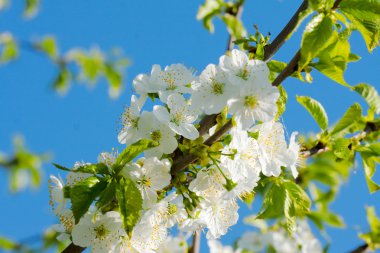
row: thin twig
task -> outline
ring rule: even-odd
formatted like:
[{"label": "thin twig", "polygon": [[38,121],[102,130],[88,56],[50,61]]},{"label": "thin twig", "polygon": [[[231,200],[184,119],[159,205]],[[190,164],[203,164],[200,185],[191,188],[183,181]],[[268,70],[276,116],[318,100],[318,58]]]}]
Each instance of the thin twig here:
[{"label": "thin twig", "polygon": [[[237,39],[233,37],[231,33],[229,36],[229,37],[227,45],[227,51],[228,51],[232,50],[234,45],[234,40]],[[243,9],[243,2],[245,1],[240,1],[242,2],[238,5],[237,10],[235,15],[237,19],[240,19],[242,15]]]}]

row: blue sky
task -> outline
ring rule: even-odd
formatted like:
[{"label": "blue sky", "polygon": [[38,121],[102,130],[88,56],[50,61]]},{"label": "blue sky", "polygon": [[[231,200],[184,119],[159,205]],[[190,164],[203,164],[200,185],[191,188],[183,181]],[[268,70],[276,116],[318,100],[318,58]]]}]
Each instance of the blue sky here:
[{"label": "blue sky", "polygon": [[[9,153],[12,147],[11,140],[13,135],[20,133],[24,136],[28,147],[36,152],[51,151],[54,155],[53,161],[68,166],[79,160],[94,162],[99,153],[119,146],[116,139],[119,119],[124,105],[128,104],[131,93],[131,81],[136,74],[149,72],[153,64],[168,65],[174,63],[182,63],[199,71],[210,63],[216,63],[225,50],[227,42],[227,33],[221,22],[216,22],[216,33],[210,35],[195,18],[197,10],[202,1],[170,0],[161,1],[89,0],[68,0],[64,1],[42,1],[40,14],[28,22],[21,18],[22,1],[13,1],[11,8],[0,14],[0,31],[10,31],[18,38],[26,40],[53,33],[63,52],[73,47],[89,48],[96,45],[107,51],[116,46],[121,48],[133,63],[126,73],[125,89],[118,101],[108,98],[106,84],[102,81],[93,90],[83,85],[74,85],[67,95],[62,97],[54,93],[49,86],[58,70],[48,60],[39,54],[23,51],[20,59],[6,66],[0,66],[0,141],[0,150]],[[16,239],[22,239],[38,234],[56,221],[48,206],[47,176],[59,172],[48,163],[44,168],[44,183],[39,190],[23,192],[13,195],[8,192],[6,174],[0,170],[0,234]],[[331,122],[336,121],[350,105],[357,101],[364,105],[362,99],[356,94],[315,72],[313,84],[305,84],[293,79],[287,79],[284,85],[290,97],[284,119],[288,132],[297,130],[302,133],[318,131],[318,127],[307,113],[295,100],[295,95],[308,95],[320,101],[325,107]],[[330,252],[344,252],[357,246],[362,242],[356,236],[360,227],[365,231],[368,227],[365,216],[365,205],[375,205],[380,213],[379,193],[370,195],[366,186],[362,168],[360,164],[352,172],[349,181],[344,184],[332,209],[344,216],[348,227],[344,230],[331,229],[327,231],[332,241]],[[252,33],[252,24],[257,24],[263,34],[270,32],[274,36],[280,31],[302,1],[278,0],[257,1],[247,0],[243,16],[246,25]],[[379,51],[369,54],[361,37],[355,33],[351,38],[352,52],[362,55],[362,60],[349,65],[346,75],[347,83],[367,82],[379,88],[378,74],[380,70]],[[288,61],[298,49],[302,32],[302,27],[281,49],[274,59]],[[231,242],[239,236],[245,227],[239,222],[222,241]],[[242,206],[241,217],[245,217],[252,211]],[[208,252],[203,236],[201,252]],[[257,201],[253,206],[253,210],[260,208]]]}]

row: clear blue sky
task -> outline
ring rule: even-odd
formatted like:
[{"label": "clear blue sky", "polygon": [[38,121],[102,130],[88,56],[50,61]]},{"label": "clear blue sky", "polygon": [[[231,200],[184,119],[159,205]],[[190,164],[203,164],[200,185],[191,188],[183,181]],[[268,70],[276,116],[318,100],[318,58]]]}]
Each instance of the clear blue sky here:
[{"label": "clear blue sky", "polygon": [[[36,152],[52,151],[55,162],[68,166],[79,160],[94,162],[99,153],[118,146],[117,139],[118,120],[124,105],[128,104],[131,93],[131,81],[136,74],[150,72],[152,64],[167,65],[173,63],[183,63],[200,71],[208,64],[218,62],[218,57],[224,53],[228,34],[220,22],[216,22],[216,32],[211,36],[195,18],[198,7],[203,1],[173,0],[157,1],[93,0],[42,1],[40,15],[28,22],[21,19],[22,1],[13,1],[11,9],[0,13],[0,31],[10,31],[17,37],[25,40],[49,34],[55,35],[63,51],[75,47],[87,48],[95,44],[104,49],[110,49],[115,46],[123,48],[125,53],[132,61],[132,66],[128,69],[124,92],[118,100],[112,100],[107,96],[107,85],[103,82],[93,89],[77,85],[73,87],[65,97],[60,97],[48,87],[58,70],[45,57],[23,50],[21,59],[7,66],[0,66],[0,150],[10,153],[12,135],[19,133],[23,134],[29,148]],[[22,239],[38,234],[56,221],[48,206],[47,176],[59,172],[47,163],[44,167],[44,183],[39,190],[23,192],[13,195],[8,192],[6,174],[0,170],[0,234],[16,239]],[[290,78],[284,83],[290,97],[284,119],[288,132],[297,130],[302,133],[317,131],[318,127],[304,109],[295,102],[295,95],[308,95],[318,100],[325,106],[331,122],[335,122],[354,101],[363,102],[358,95],[318,74],[313,72],[315,83],[306,85]],[[348,229],[327,229],[332,241],[331,252],[345,252],[361,244],[356,234],[360,227],[365,231],[368,227],[365,216],[365,205],[375,205],[380,214],[379,193],[370,195],[367,189],[361,165],[357,165],[348,181],[344,184],[332,209],[345,217]],[[248,0],[242,17],[252,33],[252,24],[257,24],[261,32],[276,35],[289,19],[301,1],[281,0]],[[371,56],[366,50],[364,42],[358,34],[352,36],[352,51],[363,57],[361,61],[349,65],[346,75],[347,83],[367,82],[379,88],[380,55],[377,49]],[[299,47],[301,28],[276,55],[276,59],[288,61]],[[223,239],[224,243],[231,242],[241,234],[244,228],[240,221]],[[240,217],[246,217],[251,211],[243,206]],[[203,236],[201,252],[208,252]],[[258,210],[259,202],[253,205],[253,210]]]}]

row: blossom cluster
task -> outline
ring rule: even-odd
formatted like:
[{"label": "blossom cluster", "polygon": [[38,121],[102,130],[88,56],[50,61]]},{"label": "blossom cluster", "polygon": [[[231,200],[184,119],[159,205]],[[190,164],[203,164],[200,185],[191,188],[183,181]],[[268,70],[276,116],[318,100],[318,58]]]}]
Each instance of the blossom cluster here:
[{"label": "blossom cluster", "polygon": [[[117,205],[109,208],[91,205],[86,213],[76,222],[70,206],[70,198],[65,195],[65,189],[70,187],[93,175],[76,170],[85,164],[76,164],[67,175],[66,182],[59,178],[51,176],[51,197],[54,210],[61,223],[56,229],[61,232],[60,239],[69,239],[76,245],[83,247],[91,247],[93,252],[175,252],[175,244],[180,252],[186,245],[186,235],[201,230],[207,230],[207,238],[211,240],[221,238],[238,220],[239,200],[253,193],[260,179],[264,177],[277,177],[288,171],[296,178],[298,174],[297,169],[300,147],[296,140],[297,133],[292,133],[288,144],[283,125],[277,121],[277,102],[280,96],[278,88],[272,86],[268,78],[269,70],[265,62],[250,59],[246,53],[238,50],[232,50],[229,55],[222,55],[218,65],[210,64],[198,76],[191,70],[179,63],[162,68],[155,64],[150,74],[139,74],[132,83],[137,94],[132,96],[130,106],[126,108],[122,116],[122,128],[118,136],[119,143],[129,146],[144,138],[155,142],[155,147],[145,150],[141,158],[127,163],[115,177],[132,180],[141,194],[142,206],[138,220],[130,232],[125,231],[120,209]],[[171,170],[175,151],[189,149],[203,139],[213,135],[221,127],[216,124],[204,136],[200,136],[197,126],[202,115],[211,115],[225,113],[225,120],[233,120],[233,127],[216,145],[204,151],[206,155],[201,157],[182,172],[172,175]],[[98,157],[98,162],[106,165],[110,171],[117,158],[117,154],[103,153]],[[149,97],[156,103],[151,111],[143,110]],[[182,237],[177,238],[168,237],[169,232],[174,226]],[[168,251],[162,250],[168,242],[173,247]]]},{"label": "blossom cluster", "polygon": [[[317,238],[313,234],[305,220],[299,222],[294,234],[291,236],[282,228],[276,230],[262,231],[262,233],[254,231],[245,232],[237,242],[235,248],[222,245],[220,241],[216,240],[209,240],[208,243],[210,249],[210,253],[233,253],[256,252],[265,252],[290,253],[319,253],[323,252],[323,248]],[[272,248],[272,252],[268,250]]]}]

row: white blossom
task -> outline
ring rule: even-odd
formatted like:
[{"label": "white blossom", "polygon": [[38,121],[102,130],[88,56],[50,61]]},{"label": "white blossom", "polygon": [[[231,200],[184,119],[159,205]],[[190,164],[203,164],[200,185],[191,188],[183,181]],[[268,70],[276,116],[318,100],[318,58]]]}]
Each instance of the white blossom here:
[{"label": "white blossom", "polygon": [[90,212],[81,218],[78,224],[73,228],[72,235],[73,243],[78,246],[85,247],[91,246],[92,252],[99,253],[104,253],[113,251],[116,244],[119,241],[122,229],[122,224],[119,213],[114,211],[110,211],[105,214],[98,213],[94,214]]},{"label": "white blossom", "polygon": [[232,200],[227,200],[216,198],[215,199],[203,200],[200,204],[201,210],[199,215],[199,219],[204,222],[207,226],[208,230],[207,237],[209,239],[217,239],[221,236],[227,233],[229,227],[237,223],[238,217],[238,210],[239,206],[237,205],[236,201]]},{"label": "white blossom", "polygon": [[258,125],[254,127],[249,131],[254,132],[258,132],[259,135],[257,140],[260,148],[260,152],[262,165],[262,171],[264,175],[269,176],[279,176],[281,172],[281,166],[287,166],[288,156],[288,149],[285,138],[282,124],[278,122],[271,121]]},{"label": "white blossom", "polygon": [[230,52],[230,55],[224,55],[220,57],[219,61],[219,65],[223,71],[228,72],[230,81],[234,85],[240,85],[246,82],[254,82],[259,83],[263,82],[268,83],[269,70],[265,62],[258,60],[249,60],[248,56],[245,52],[235,49]]},{"label": "white blossom", "polygon": [[198,80],[193,84],[192,104],[196,107],[200,108],[208,115],[215,114],[221,112],[224,107],[227,106],[227,101],[234,95],[236,88],[229,82],[227,73],[223,72],[219,67],[213,64],[209,64],[206,68],[200,75]]},{"label": "white blossom", "polygon": [[251,231],[243,234],[243,236],[239,239],[237,244],[239,248],[253,252],[260,252],[267,246],[270,241],[270,239],[267,234],[261,234],[257,232],[253,232]]},{"label": "white blossom", "polygon": [[124,144],[129,145],[135,142],[139,139],[139,128],[140,112],[145,101],[146,100],[142,98],[138,99],[135,95],[132,95],[131,100],[131,105],[125,109],[121,117],[122,124],[122,128],[119,134],[118,135],[118,141],[122,144]]},{"label": "white blossom", "polygon": [[141,116],[140,125],[141,137],[144,138],[150,139],[154,141],[158,142],[158,146],[147,150],[143,153],[148,157],[156,156],[154,157],[160,157],[164,154],[171,154],[177,148],[178,144],[177,140],[175,137],[175,132],[165,124],[159,121],[152,112],[143,112]]},{"label": "white blossom", "polygon": [[167,104],[170,110],[170,114],[165,107],[156,105],[154,108],[154,113],[157,118],[163,123],[168,125],[173,131],[180,135],[191,140],[198,138],[199,134],[193,123],[197,118],[196,114],[189,104],[187,104],[185,98],[178,94],[173,94],[168,97]]},{"label": "white blossom", "polygon": [[56,215],[60,215],[63,210],[64,210],[66,202],[66,199],[64,198],[64,194],[63,190],[64,184],[61,178],[58,178],[52,175],[50,175],[49,186],[50,199],[49,203],[52,207],[53,210]]},{"label": "white blossom", "polygon": [[288,150],[288,154],[287,167],[289,167],[291,170],[293,176],[295,179],[298,175],[297,165],[301,162],[300,153],[300,146],[298,142],[297,144],[296,138],[296,134],[297,136],[298,132],[293,132],[291,135],[289,142]]},{"label": "white blossom", "polygon": [[164,224],[168,228],[172,227],[176,224],[181,222],[185,220],[188,216],[183,203],[183,199],[181,195],[178,195],[174,192],[169,195],[154,205],[144,214],[143,219],[150,221],[152,225],[157,224]]},{"label": "white blossom", "polygon": [[159,74],[156,76],[152,76],[152,82],[158,83],[160,88],[159,93],[159,97],[162,102],[167,103],[167,99],[171,94],[186,93],[190,93],[191,91],[190,85],[194,81],[194,77],[193,72],[188,69],[182,64],[173,64],[166,67],[164,71],[159,71]]},{"label": "white blossom", "polygon": [[245,130],[252,126],[255,122],[259,121],[266,122],[273,120],[277,112],[277,107],[276,102],[279,97],[279,92],[277,88],[270,85],[270,83],[264,83],[250,82],[239,87],[239,93],[236,97],[229,100],[229,112],[234,116],[238,126]]},{"label": "white blossom", "polygon": [[161,245],[156,252],[159,253],[182,253],[187,252],[187,247],[186,240],[182,239],[184,238],[177,237],[173,237],[169,236]]},{"label": "white blossom", "polygon": [[208,244],[210,251],[208,252],[213,253],[240,253],[241,251],[242,250],[238,249],[236,251],[230,246],[224,246],[220,241],[216,240],[208,240]]},{"label": "white blossom", "polygon": [[170,162],[166,159],[161,161],[156,157],[150,157],[152,158],[140,159],[139,161],[133,168],[129,173],[131,177],[137,184],[137,186],[141,192],[143,200],[143,207],[148,208],[157,202],[157,191],[162,189],[168,185],[169,185],[171,179],[170,170]]}]

